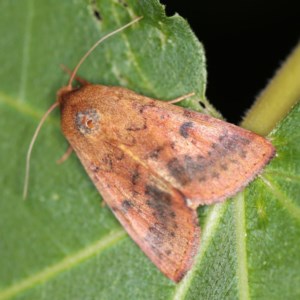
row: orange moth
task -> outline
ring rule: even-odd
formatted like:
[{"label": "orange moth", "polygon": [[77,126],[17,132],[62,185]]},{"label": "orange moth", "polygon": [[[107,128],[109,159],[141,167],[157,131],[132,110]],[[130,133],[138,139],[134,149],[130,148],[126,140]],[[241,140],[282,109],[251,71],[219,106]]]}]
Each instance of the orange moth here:
[{"label": "orange moth", "polygon": [[[238,192],[256,176],[274,155],[275,150],[269,141],[251,132],[207,115],[191,111],[172,104],[193,95],[189,94],[169,102],[165,102],[145,97],[125,88],[91,84],[76,76],[79,67],[86,58],[103,40],[137,22],[138,18],[102,38],[85,54],[71,74],[68,85],[59,90],[57,100],[44,115],[34,134],[28,151],[24,193],[26,198],[29,173],[29,162],[33,144],[42,124],[48,115],[54,108],[59,106],[61,111],[61,125],[63,133],[70,144],[70,150],[74,150],[94,184],[126,231],[158,268],[169,278],[176,282],[180,281],[191,267],[200,244],[200,230],[196,209],[200,205],[211,204],[222,201]],[[72,83],[75,78],[83,85],[78,88],[73,88]]]}]

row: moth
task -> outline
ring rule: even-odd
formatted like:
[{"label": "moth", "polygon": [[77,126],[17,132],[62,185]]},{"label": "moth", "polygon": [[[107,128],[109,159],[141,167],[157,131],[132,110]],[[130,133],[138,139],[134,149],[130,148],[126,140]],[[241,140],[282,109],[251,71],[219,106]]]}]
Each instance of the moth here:
[{"label": "moth", "polygon": [[[29,170],[29,160],[33,144],[41,125],[52,110],[59,105],[61,112],[61,125],[63,133],[101,195],[114,214],[127,232],[163,274],[175,282],[179,282],[191,267],[200,244],[200,229],[196,210],[199,205],[213,204],[222,201],[236,193],[249,183],[263,168],[274,155],[275,149],[268,140],[251,132],[207,115],[195,112],[172,104],[191,95],[181,97],[170,103],[143,96],[122,87],[97,85],[91,84],[76,76],[79,66],[97,45],[108,37],[138,21],[138,18],[101,39],[85,54],[71,74],[69,84],[59,90],[57,100],[43,117],[35,133],[28,152],[25,191],[26,195]],[[72,83],[75,77],[83,86],[73,88]]]}]

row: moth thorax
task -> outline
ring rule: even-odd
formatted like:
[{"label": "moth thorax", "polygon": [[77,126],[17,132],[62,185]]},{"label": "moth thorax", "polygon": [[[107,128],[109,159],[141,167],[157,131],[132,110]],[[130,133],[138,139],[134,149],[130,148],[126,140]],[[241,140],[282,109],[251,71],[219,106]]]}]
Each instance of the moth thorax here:
[{"label": "moth thorax", "polygon": [[99,112],[95,109],[88,109],[83,111],[77,112],[75,119],[75,125],[78,131],[79,130],[83,135],[92,134],[96,132],[99,131],[100,125],[100,116]]}]

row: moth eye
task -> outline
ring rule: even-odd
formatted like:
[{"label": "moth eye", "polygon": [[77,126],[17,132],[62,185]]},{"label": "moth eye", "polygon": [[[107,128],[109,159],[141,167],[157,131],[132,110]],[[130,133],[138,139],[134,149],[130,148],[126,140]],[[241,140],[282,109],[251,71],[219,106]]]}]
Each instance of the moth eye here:
[{"label": "moth eye", "polygon": [[89,109],[84,111],[79,112],[76,114],[75,123],[76,127],[83,135],[95,133],[94,132],[99,130],[99,126],[100,116],[97,110],[93,109]]}]

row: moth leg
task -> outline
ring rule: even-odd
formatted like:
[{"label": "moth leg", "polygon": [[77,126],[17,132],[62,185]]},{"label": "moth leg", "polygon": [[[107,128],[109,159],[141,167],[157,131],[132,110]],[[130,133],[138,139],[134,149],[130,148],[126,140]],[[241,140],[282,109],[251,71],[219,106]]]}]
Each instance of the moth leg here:
[{"label": "moth leg", "polygon": [[[89,85],[90,83],[81,77],[80,77],[76,75],[75,77],[76,81],[78,81],[81,85],[85,86],[83,85]],[[67,67],[64,65],[62,64],[60,65],[64,72],[65,72],[71,76],[72,75],[72,71]]]},{"label": "moth leg", "polygon": [[171,104],[177,103],[181,101],[190,97],[194,96],[196,94],[193,92],[188,94],[187,94],[179,97],[172,100],[166,101]]},{"label": "moth leg", "polygon": [[69,145],[68,149],[66,151],[62,156],[62,157],[55,162],[58,164],[60,164],[67,160],[73,151],[73,148]]}]

